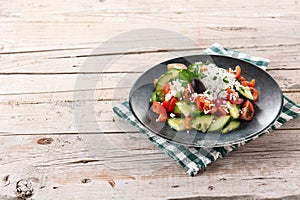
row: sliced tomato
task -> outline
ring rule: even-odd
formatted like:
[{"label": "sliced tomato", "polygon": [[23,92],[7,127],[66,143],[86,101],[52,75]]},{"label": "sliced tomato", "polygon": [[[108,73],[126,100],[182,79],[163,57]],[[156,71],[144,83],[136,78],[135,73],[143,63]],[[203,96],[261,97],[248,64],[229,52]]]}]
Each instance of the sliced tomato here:
[{"label": "sliced tomato", "polygon": [[163,106],[166,110],[169,108],[170,102],[166,100],[165,101],[164,100],[162,104]]},{"label": "sliced tomato", "polygon": [[174,110],[176,103],[178,100],[176,97],[172,97],[169,103],[169,105],[167,109],[167,113],[168,111],[169,113],[174,111]]},{"label": "sliced tomato", "polygon": [[236,79],[239,79],[241,76],[241,68],[238,64],[235,68],[235,71]]},{"label": "sliced tomato", "polygon": [[252,92],[253,100],[255,103],[258,99],[259,94],[258,90],[253,87],[250,87],[251,92]]},{"label": "sliced tomato", "polygon": [[243,104],[242,105],[242,111],[240,117],[242,119],[248,121],[252,120],[254,116],[254,107],[250,100],[245,100]]},{"label": "sliced tomato", "polygon": [[164,94],[165,96],[168,92],[169,94],[170,88],[170,84],[168,83],[167,82],[164,86]]},{"label": "sliced tomato", "polygon": [[154,112],[159,115],[159,119],[158,117],[159,122],[164,122],[166,121],[168,116],[167,115],[166,109],[164,107],[160,102],[153,102],[152,107],[151,107],[153,112]]}]

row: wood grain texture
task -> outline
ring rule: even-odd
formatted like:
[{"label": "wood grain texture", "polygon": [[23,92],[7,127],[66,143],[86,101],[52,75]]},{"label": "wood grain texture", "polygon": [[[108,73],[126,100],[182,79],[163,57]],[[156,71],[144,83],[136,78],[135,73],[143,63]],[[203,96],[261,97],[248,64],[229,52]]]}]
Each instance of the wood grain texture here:
[{"label": "wood grain texture", "polygon": [[[48,1],[27,0],[29,1],[1,1],[0,6],[0,151],[0,199],[17,199],[16,185],[22,179],[33,185],[33,194],[22,199],[203,199],[299,199],[300,178],[299,170],[300,118],[289,122],[279,129],[242,147],[214,163],[196,177],[189,177],[183,169],[133,128],[115,115],[112,111],[113,106],[126,99],[132,84],[145,71],[155,64],[177,56],[198,54],[213,43],[218,42],[225,46],[253,55],[271,59],[268,71],[276,80],[286,95],[300,105],[300,55],[300,1],[249,1],[234,0],[229,2],[216,0],[154,1],[84,0]],[[92,120],[81,121],[80,111],[85,111],[85,105],[93,105],[93,109],[88,111],[88,115],[93,115]],[[128,35],[122,38],[117,37],[137,29],[146,31],[141,35]],[[160,34],[153,34],[148,28],[162,30]],[[194,42],[189,42],[177,38],[187,38]]]}]

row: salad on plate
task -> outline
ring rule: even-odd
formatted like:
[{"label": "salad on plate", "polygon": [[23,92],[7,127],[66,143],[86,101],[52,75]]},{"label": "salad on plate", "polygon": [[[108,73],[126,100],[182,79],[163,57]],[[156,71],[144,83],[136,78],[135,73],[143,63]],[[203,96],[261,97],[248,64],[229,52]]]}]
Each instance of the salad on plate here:
[{"label": "salad on plate", "polygon": [[166,123],[172,128],[177,131],[188,131],[194,128],[202,133],[220,131],[223,133],[227,133],[240,127],[242,121],[251,121],[255,115],[254,104],[258,99],[259,93],[255,86],[256,79],[248,80],[242,76],[241,66],[237,66],[233,69],[231,68],[227,69],[221,68],[212,63],[197,62],[189,66],[179,63],[167,64],[167,72],[154,80],[155,88],[150,99],[151,106],[151,110],[157,114],[157,123]]}]

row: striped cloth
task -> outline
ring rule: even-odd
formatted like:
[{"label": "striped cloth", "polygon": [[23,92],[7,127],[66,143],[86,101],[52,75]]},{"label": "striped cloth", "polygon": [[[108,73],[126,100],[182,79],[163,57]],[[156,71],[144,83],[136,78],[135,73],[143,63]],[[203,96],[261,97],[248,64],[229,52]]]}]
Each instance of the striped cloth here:
[{"label": "striped cloth", "polygon": [[[270,132],[273,130],[278,128],[288,121],[294,119],[300,115],[300,106],[284,96],[284,102],[283,106],[282,111],[277,121],[265,131],[248,141],[231,146],[211,148],[187,147],[183,145],[177,144],[163,138],[150,131],[146,128],[135,118],[130,109],[128,101],[126,101],[114,107],[113,106],[113,111],[120,117],[126,120],[133,126],[137,128],[139,132],[143,134],[153,143],[165,153],[173,159],[177,161],[187,172],[190,176],[194,176],[201,170],[205,169],[207,165],[215,161],[219,158],[223,157],[230,152],[243,145],[255,139],[260,136]],[[215,43],[204,51],[203,54],[214,55],[223,55],[230,56],[244,60],[264,69],[268,66],[269,60],[264,58],[252,56],[230,49],[222,47],[219,43]]]}]

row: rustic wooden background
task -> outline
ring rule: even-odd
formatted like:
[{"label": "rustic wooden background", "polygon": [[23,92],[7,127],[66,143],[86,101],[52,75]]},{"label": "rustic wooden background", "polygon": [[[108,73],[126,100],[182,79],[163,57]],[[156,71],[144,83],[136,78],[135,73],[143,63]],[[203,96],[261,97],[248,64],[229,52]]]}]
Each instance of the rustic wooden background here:
[{"label": "rustic wooden background", "polygon": [[[300,199],[300,178],[299,147],[300,119],[293,120],[274,132],[248,144],[208,167],[206,171],[195,177],[189,177],[177,163],[165,155],[133,128],[122,121],[112,112],[112,106],[126,99],[131,86],[139,75],[154,64],[178,55],[196,54],[217,41],[225,46],[250,54],[271,59],[268,72],[276,79],[285,95],[300,104],[300,53],[300,2],[296,0],[274,1],[267,0],[243,1],[239,0],[225,1],[216,0],[152,1],[139,0],[131,1],[110,0],[22,1],[1,1],[0,5],[0,153],[0,199],[15,199],[22,194],[25,199],[173,199],[188,198],[192,199],[273,198]],[[143,43],[139,37],[126,37],[119,41],[110,39],[119,34],[138,29],[148,28],[170,30],[193,40],[197,47],[183,43],[168,44],[169,34],[155,35],[156,41],[166,48],[149,47],[124,52],[117,47],[126,44]],[[75,104],[89,101],[96,109],[94,121],[76,122]],[[98,137],[97,157],[92,156],[84,140]],[[100,76],[102,80],[93,88],[83,86],[79,92],[76,83],[82,80],[97,80]],[[106,68],[101,68],[111,56],[119,57]],[[113,41],[102,48],[96,49],[107,41]],[[98,124],[100,129],[95,129],[89,124]],[[89,67],[83,67],[88,59]],[[154,38],[150,31],[149,39]],[[77,134],[80,129],[82,135]]]}]

